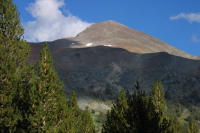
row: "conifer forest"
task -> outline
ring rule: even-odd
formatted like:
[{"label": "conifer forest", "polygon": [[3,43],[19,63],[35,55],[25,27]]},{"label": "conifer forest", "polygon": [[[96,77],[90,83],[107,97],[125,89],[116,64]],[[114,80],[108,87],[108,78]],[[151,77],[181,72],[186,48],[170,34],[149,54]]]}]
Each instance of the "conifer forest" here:
[{"label": "conifer forest", "polygon": [[[112,105],[111,110],[104,114],[99,119],[105,118],[101,122],[101,127],[97,129],[93,115],[94,111],[87,107],[84,109],[80,109],[78,103],[76,93],[72,92],[66,95],[66,92],[64,88],[65,84],[59,77],[54,67],[52,57],[48,43],[44,43],[41,51],[40,52],[40,61],[36,64],[27,63],[27,58],[29,57],[31,49],[30,44],[23,38],[24,30],[21,24],[17,7],[12,0],[1,0],[0,3],[0,100],[0,132],[3,133],[93,133],[97,132],[108,133],[198,133],[200,127],[197,121],[200,120],[200,112],[196,110],[194,117],[188,118],[188,123],[184,124],[177,118],[179,112],[177,108],[181,108],[180,103],[175,104],[171,104],[166,101],[166,96],[162,82],[158,79],[151,87],[151,93],[146,93],[142,88],[139,82],[136,82],[133,91],[129,92],[128,90],[123,89],[118,93],[118,97]],[[174,113],[176,115],[170,115]]]}]

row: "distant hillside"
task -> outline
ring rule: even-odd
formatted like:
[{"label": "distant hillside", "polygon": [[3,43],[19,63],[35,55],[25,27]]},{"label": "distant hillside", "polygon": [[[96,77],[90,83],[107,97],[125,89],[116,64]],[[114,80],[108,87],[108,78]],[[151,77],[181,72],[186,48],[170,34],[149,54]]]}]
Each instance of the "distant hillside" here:
[{"label": "distant hillside", "polygon": [[[66,88],[70,88],[90,96],[95,96],[102,99],[111,100],[116,96],[121,88],[123,88],[131,90],[138,79],[144,89],[148,91],[150,86],[154,83],[157,78],[163,81],[167,94],[170,94],[168,98],[171,99],[175,99],[190,98],[192,102],[199,106],[200,106],[200,101],[191,96],[195,92],[200,95],[200,57],[193,56],[170,45],[156,38],[139,31],[134,30],[116,22],[112,21],[107,21],[94,24],[89,27],[84,31],[80,33],[77,37],[60,39],[52,42],[48,42],[53,56],[55,67],[61,78],[66,83]],[[35,63],[39,60],[39,51],[43,42],[40,43],[31,43],[32,50],[31,52],[31,56],[28,61]]]}]

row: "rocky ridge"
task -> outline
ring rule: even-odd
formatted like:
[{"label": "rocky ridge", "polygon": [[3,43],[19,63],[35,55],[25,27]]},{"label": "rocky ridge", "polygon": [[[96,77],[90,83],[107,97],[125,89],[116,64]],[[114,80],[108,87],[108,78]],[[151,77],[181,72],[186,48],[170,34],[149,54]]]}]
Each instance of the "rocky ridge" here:
[{"label": "rocky ridge", "polygon": [[[101,99],[107,100],[111,100],[115,98],[121,88],[131,90],[138,79],[143,88],[148,91],[150,86],[154,83],[157,78],[163,81],[169,99],[181,99],[186,97],[191,99],[191,101],[200,106],[200,99],[192,97],[196,95],[200,97],[200,58],[193,56],[170,45],[156,38],[139,31],[131,29],[123,25],[113,21],[107,21],[98,23],[92,25],[75,37],[59,39],[52,42],[48,42],[50,47],[56,69],[60,77],[65,82],[66,87],[77,91],[89,96],[94,96]],[[31,56],[28,61],[35,63],[39,60],[39,51],[43,43],[41,43],[31,43],[32,50],[31,52]]]}]

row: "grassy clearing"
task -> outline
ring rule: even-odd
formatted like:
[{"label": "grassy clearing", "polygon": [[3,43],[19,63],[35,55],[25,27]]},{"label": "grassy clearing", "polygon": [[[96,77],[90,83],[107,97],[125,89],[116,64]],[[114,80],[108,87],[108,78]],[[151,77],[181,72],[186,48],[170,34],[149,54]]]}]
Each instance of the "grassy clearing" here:
[{"label": "grassy clearing", "polygon": [[179,117],[178,118],[178,119],[182,126],[183,125],[188,123],[185,119],[191,114],[189,112],[183,114]]}]

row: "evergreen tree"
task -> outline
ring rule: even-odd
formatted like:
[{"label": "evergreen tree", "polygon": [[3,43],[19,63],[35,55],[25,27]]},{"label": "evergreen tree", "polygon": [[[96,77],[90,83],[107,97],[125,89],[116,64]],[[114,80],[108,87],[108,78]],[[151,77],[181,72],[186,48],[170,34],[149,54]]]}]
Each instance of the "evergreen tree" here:
[{"label": "evergreen tree", "polygon": [[[150,96],[146,95],[146,93],[140,89],[139,83],[135,84],[136,90],[133,94],[128,94],[128,98],[125,102],[121,102],[117,101],[117,102],[113,107],[110,112],[107,116],[107,120],[104,126],[103,127],[103,132],[108,133],[106,132],[113,133],[179,133],[180,126],[178,122],[176,120],[172,120],[166,117],[164,113],[166,108],[166,102],[164,98],[163,86],[162,85],[160,81],[156,81],[156,82],[152,87],[152,92]],[[121,109],[122,106],[125,110],[123,112]],[[121,94],[119,98],[120,99],[122,99]],[[119,100],[122,101],[124,100]]]},{"label": "evergreen tree", "polygon": [[181,128],[180,123],[177,118],[170,118],[170,125],[167,131],[167,133],[182,133],[182,129]]},{"label": "evergreen tree", "polygon": [[33,112],[32,113],[30,109],[32,106],[31,101],[36,97],[33,92],[35,89],[36,78],[34,70],[34,66],[32,65],[28,65],[26,70],[27,72],[26,76],[23,81],[24,82],[23,87],[23,92],[22,90],[17,94],[20,94],[19,97],[14,98],[16,99],[14,100],[18,102],[17,103],[18,109],[20,113],[20,119],[18,120],[17,127],[17,131],[22,133],[23,132],[27,132],[30,127],[30,122],[29,117]]},{"label": "evergreen tree", "polygon": [[114,104],[110,112],[107,113],[107,119],[104,125],[103,126],[103,132],[108,133],[114,132],[117,133],[122,133],[126,132],[126,128],[130,126],[128,125],[124,116],[128,107],[127,100],[124,89],[122,89],[120,93],[120,95],[117,100],[116,103],[117,104]]},{"label": "evergreen tree", "polygon": [[72,92],[69,97],[68,106],[71,110],[72,109],[78,110],[80,108],[78,106],[76,94],[73,92]]},{"label": "evergreen tree", "polygon": [[164,97],[164,89],[163,85],[160,80],[157,80],[155,84],[153,85],[152,85],[151,100],[153,104],[155,107],[155,112],[163,114],[166,110],[167,106],[166,108],[166,101]]},{"label": "evergreen tree", "polygon": [[[129,108],[128,107],[127,111],[125,115],[125,119],[126,118],[129,125],[128,131],[132,133],[141,133],[139,132],[147,133],[151,133],[152,131],[155,133],[157,132],[152,130],[156,130],[153,128],[158,128],[157,126],[155,127],[156,122],[158,122],[157,116],[158,115],[153,112],[152,113],[153,107],[151,103],[150,99],[146,94],[145,92],[139,89],[137,89],[131,96],[128,100],[128,104]],[[140,88],[138,83],[135,87],[138,88]]]},{"label": "evergreen tree", "polygon": [[155,131],[157,128],[157,132],[160,133],[167,131],[171,125],[170,121],[166,116],[164,112],[165,112],[167,107],[166,105],[166,101],[164,97],[164,89],[163,85],[160,80],[157,80],[155,84],[153,85],[152,86],[152,90],[150,99],[151,105],[152,103],[151,108],[152,109],[151,112],[152,112],[154,117],[153,116],[153,121],[155,121],[154,128]]},{"label": "evergreen tree", "polygon": [[69,97],[68,106],[69,110],[68,111],[67,120],[65,124],[66,128],[67,126],[68,132],[79,133],[94,133],[95,131],[95,126],[94,126],[92,118],[88,108],[87,106],[85,110],[78,109],[80,108],[78,106],[76,94],[73,92],[72,92]]},{"label": "evergreen tree", "polygon": [[26,62],[27,57],[30,50],[30,46],[23,40],[23,35],[24,31],[21,25],[20,19],[19,18],[19,14],[17,10],[17,7],[14,5],[12,0],[2,0],[0,3],[0,95],[1,99],[0,104],[0,126],[1,132],[13,132],[16,128],[19,119],[21,119],[19,102],[23,95],[24,88],[28,86],[26,81],[27,81],[26,77],[27,73]]},{"label": "evergreen tree", "polygon": [[81,122],[82,120],[80,127],[80,131],[78,132],[83,133],[95,133],[95,126],[94,126],[92,118],[88,108],[87,106],[83,112]]},{"label": "evergreen tree", "polygon": [[190,123],[189,121],[189,127],[188,125],[187,133],[198,133],[198,130],[194,122],[194,121],[193,119]]},{"label": "evergreen tree", "polygon": [[70,92],[69,101],[67,103],[69,110],[68,109],[68,114],[66,123],[65,123],[67,128],[69,132],[73,132],[75,133],[80,131],[80,127],[82,115],[82,110],[80,110],[78,106],[76,94],[73,91],[71,94]]},{"label": "evergreen tree", "polygon": [[[0,3],[0,95],[1,99],[0,104],[0,131],[3,132],[45,132],[67,132],[71,130],[65,124],[72,124],[68,118],[70,118],[68,114],[72,114],[73,109],[69,109],[66,103],[66,98],[63,89],[63,85],[62,81],[58,78],[53,66],[53,60],[52,62],[50,51],[47,44],[45,44],[42,51],[40,56],[41,60],[38,64],[38,70],[36,75],[34,71],[33,65],[27,65],[26,60],[29,55],[30,49],[30,45],[23,40],[23,36],[24,30],[21,26],[21,23],[19,19],[19,14],[15,5],[14,5],[12,0],[2,0]],[[83,123],[83,119],[88,128],[91,123],[89,119],[88,113],[79,110],[75,112],[77,112],[78,116],[73,116],[73,121],[79,120],[77,122]],[[94,128],[90,128],[91,133]],[[80,129],[76,132],[81,132]],[[81,118],[83,118],[82,122]],[[86,127],[87,131],[89,131]]]},{"label": "evergreen tree", "polygon": [[162,132],[175,133],[181,133],[182,131],[179,123],[177,118],[172,118],[174,117],[169,118],[165,115],[166,109],[167,111],[167,106],[164,94],[164,89],[163,85],[160,80],[157,80],[155,84],[153,85],[152,86],[151,98],[150,98],[152,105],[153,109],[154,108],[153,112],[157,114],[158,118],[154,128],[159,129],[158,132]]},{"label": "evergreen tree", "polygon": [[57,74],[54,69],[53,62],[51,57],[50,50],[48,47],[48,44],[45,44],[42,49],[40,53],[40,62],[38,62],[38,77],[34,86],[35,89],[30,90],[29,95],[30,95],[29,104],[29,108],[27,112],[29,113],[30,124],[29,131],[32,132],[59,132],[65,130],[67,130],[63,127],[66,120],[66,114],[67,110],[66,99],[63,88],[63,82],[58,78]]}]

